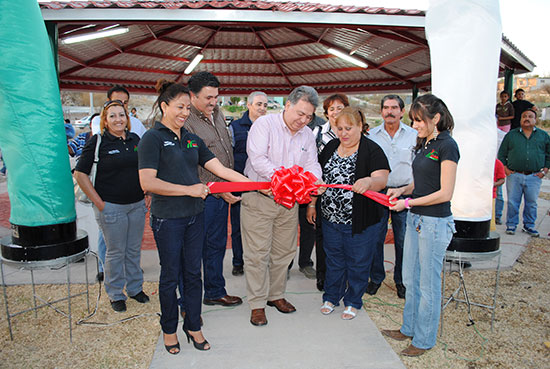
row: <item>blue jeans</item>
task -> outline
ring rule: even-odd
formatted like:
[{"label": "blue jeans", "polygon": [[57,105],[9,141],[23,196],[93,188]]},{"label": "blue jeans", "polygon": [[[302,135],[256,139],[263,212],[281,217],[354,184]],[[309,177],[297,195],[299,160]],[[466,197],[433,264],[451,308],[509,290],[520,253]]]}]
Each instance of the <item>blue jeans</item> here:
[{"label": "blue jeans", "polygon": [[435,345],[441,310],[441,275],[445,253],[455,231],[453,216],[443,217],[437,217],[423,216],[409,212],[407,219],[407,225],[405,239],[403,263],[403,281],[406,288],[405,304],[403,314],[403,323],[400,330],[405,335],[413,337],[412,343],[416,348],[429,349]]},{"label": "blue jeans", "polygon": [[204,235],[203,260],[204,282],[204,299],[218,299],[227,295],[223,273],[223,260],[225,255],[227,240],[228,204],[225,200],[210,195],[205,199],[204,222]]},{"label": "blue jeans", "polygon": [[183,270],[185,307],[186,314],[184,324],[185,328],[192,331],[200,331],[200,318],[202,303],[201,261],[204,235],[204,214],[200,213],[196,216],[170,219],[158,218],[151,215],[151,226],[157,246],[161,267],[159,282],[159,296],[161,311],[160,324],[164,333],[171,334],[176,332],[178,321],[178,307],[176,289],[181,271]]},{"label": "blue jeans", "polygon": [[326,255],[326,272],[324,288],[323,301],[328,301],[337,306],[342,298],[345,306],[351,306],[360,310],[362,306],[362,297],[367,286],[370,269],[374,252],[375,244],[379,234],[380,222],[366,228],[362,233],[352,235],[352,226],[334,223],[322,218],[323,245]]},{"label": "blue jeans", "polygon": [[243,266],[244,263],[243,258],[243,252],[241,235],[240,222],[240,215],[241,203],[237,202],[230,206],[230,211],[231,227],[232,231],[231,235],[233,256],[232,263],[233,266]]},{"label": "blue jeans", "polygon": [[370,276],[371,282],[378,284],[381,284],[385,278],[384,257],[384,243],[388,228],[388,220],[391,215],[392,228],[394,236],[395,257],[394,274],[394,280],[395,284],[402,284],[402,270],[403,248],[406,226],[407,210],[399,212],[391,211],[384,209],[384,214],[381,223],[379,236],[374,253],[373,262],[371,267]]},{"label": "blue jeans", "polygon": [[105,208],[101,212],[94,206],[95,214],[105,239],[106,245],[104,286],[107,294],[112,301],[127,300],[123,292],[124,288],[129,296],[134,296],[142,291],[143,279],[143,273],[140,265],[141,253],[141,247],[147,210],[143,200],[130,204],[118,204],[105,202]]},{"label": "blue jeans", "polygon": [[542,180],[537,176],[533,174],[529,175],[518,173],[512,173],[507,178],[506,183],[508,199],[506,227],[515,230],[519,222],[519,209],[523,195],[525,201],[523,215],[523,222],[524,226],[529,228],[534,229],[537,215],[537,201]]},{"label": "blue jeans", "polygon": [[497,195],[495,202],[495,219],[501,219],[503,211],[504,203],[504,201],[502,189],[502,185],[498,186],[496,191]]}]

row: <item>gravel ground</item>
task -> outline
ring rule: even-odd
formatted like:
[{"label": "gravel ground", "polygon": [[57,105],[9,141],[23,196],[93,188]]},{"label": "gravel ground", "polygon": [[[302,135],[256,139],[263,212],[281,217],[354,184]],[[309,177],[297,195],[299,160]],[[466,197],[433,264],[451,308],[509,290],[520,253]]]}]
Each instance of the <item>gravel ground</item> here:
[{"label": "gravel ground", "polygon": [[[445,311],[445,331],[435,347],[421,357],[402,359],[407,368],[550,368],[550,349],[545,346],[545,342],[550,340],[550,286],[548,282],[550,275],[550,239],[533,239],[512,270],[501,271],[494,331],[490,330],[490,311],[476,307],[471,308],[475,324],[470,327],[465,304],[460,304],[456,309],[453,303]],[[45,308],[38,311],[38,319],[30,311],[12,319],[14,341],[10,341],[4,311],[0,315],[0,328],[3,333],[0,338],[0,367],[11,368],[145,368],[149,366],[160,331],[157,314],[159,307],[156,282],[144,284],[144,291],[151,296],[151,303],[141,305],[133,300],[128,301],[128,311],[122,314],[113,312],[104,293],[100,300],[99,311],[89,322],[115,324],[111,326],[91,325],[73,325],[73,343],[70,345],[67,320],[53,310]],[[393,288],[392,275],[389,274],[376,296],[365,295],[364,307],[379,329],[391,329],[400,327],[403,300],[398,299]],[[471,301],[490,304],[494,289],[495,271],[467,271],[465,278]],[[7,287],[11,312],[22,310],[32,305],[32,293],[30,285]],[[39,285],[36,293],[49,301],[66,296],[66,285]],[[77,319],[87,315],[85,297],[76,297],[73,304],[73,317]],[[407,346],[408,342],[398,342],[388,339],[391,346],[398,353]],[[448,281],[448,295],[457,285],[457,278],[451,277]],[[97,293],[97,284],[90,289],[92,311]],[[115,322],[136,315],[142,316],[122,323]],[[76,285],[75,290],[84,290],[84,285]],[[66,309],[66,304],[56,304],[61,309]],[[3,311],[4,301],[0,297],[0,305]]]}]

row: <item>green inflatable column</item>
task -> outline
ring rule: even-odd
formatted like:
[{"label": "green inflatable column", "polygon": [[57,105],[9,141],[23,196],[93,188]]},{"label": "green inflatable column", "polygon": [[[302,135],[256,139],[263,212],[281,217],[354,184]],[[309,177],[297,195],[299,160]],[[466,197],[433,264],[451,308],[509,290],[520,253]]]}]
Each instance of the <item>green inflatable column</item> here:
[{"label": "green inflatable column", "polygon": [[33,0],[1,1],[0,2],[0,122],[0,145],[8,171],[8,192],[11,204],[10,222],[13,226],[11,240],[2,239],[2,257],[7,260],[24,261],[50,260],[68,256],[85,251],[87,247],[87,236],[77,234],[74,196],[57,75],[49,39],[37,1]]}]

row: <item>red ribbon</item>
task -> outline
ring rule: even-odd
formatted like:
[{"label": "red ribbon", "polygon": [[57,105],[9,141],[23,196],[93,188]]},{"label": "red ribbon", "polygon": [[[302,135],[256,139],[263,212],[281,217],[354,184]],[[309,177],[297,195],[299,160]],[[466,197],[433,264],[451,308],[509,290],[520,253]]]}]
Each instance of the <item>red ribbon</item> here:
[{"label": "red ribbon", "polygon": [[[208,185],[211,193],[233,192],[241,192],[268,189],[271,188],[275,202],[284,206],[290,209],[296,201],[300,204],[310,203],[311,199],[310,194],[316,194],[319,187],[336,188],[351,190],[352,186],[343,184],[314,184],[318,179],[310,172],[306,171],[296,165],[290,168],[281,168],[274,173],[270,182],[209,182]],[[373,191],[367,190],[363,195],[387,207],[393,206],[389,200],[389,196]]]}]

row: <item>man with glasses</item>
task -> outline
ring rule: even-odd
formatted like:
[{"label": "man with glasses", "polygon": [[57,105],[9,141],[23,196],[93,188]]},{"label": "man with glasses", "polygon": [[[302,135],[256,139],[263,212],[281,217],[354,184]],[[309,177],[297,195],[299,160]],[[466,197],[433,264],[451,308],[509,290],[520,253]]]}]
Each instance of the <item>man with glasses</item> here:
[{"label": "man with glasses", "polygon": [[[298,218],[298,207],[297,203],[290,209],[276,203],[269,192],[243,192],[241,208],[241,228],[248,301],[251,309],[250,323],[256,326],[267,325],[265,306],[273,306],[281,313],[291,313],[296,311],[295,307],[284,298],[286,287],[288,266],[295,256],[297,248]],[[317,149],[314,134],[307,126],[311,120],[319,101],[318,93],[310,86],[301,86],[291,91],[282,113],[266,115],[258,118],[250,129],[247,142],[248,159],[243,173],[253,181],[270,181],[275,171],[281,167],[289,168],[296,164],[320,179],[323,173],[317,159]]]},{"label": "man with glasses", "polygon": [[[246,111],[240,119],[233,120],[229,127],[233,140],[233,152],[235,164],[234,170],[242,174],[248,157],[246,151],[246,145],[249,131],[254,121],[267,113],[268,97],[263,91],[254,91],[248,96],[247,103],[248,111]],[[232,274],[238,276],[244,274],[242,245],[240,225],[240,201],[231,205],[230,212],[232,234],[231,232],[233,258],[232,262],[233,266]]]}]

